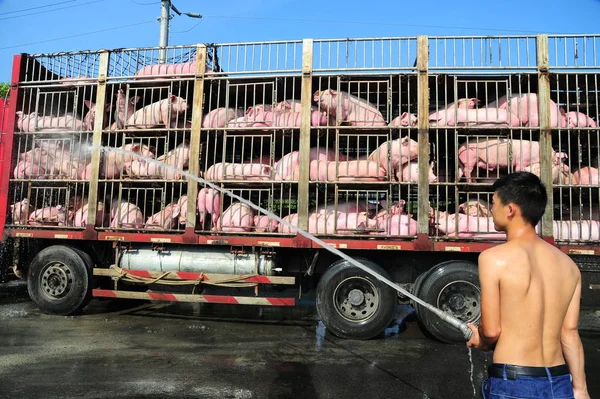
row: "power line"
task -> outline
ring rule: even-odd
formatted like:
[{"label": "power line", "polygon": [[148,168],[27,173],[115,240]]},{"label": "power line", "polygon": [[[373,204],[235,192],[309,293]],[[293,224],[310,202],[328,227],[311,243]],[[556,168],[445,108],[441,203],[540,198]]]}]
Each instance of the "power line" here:
[{"label": "power line", "polygon": [[28,16],[46,13],[61,10],[78,7],[104,1],[105,0],[94,0],[96,1],[92,1],[85,3],[77,4],[75,5],[57,8],[50,10],[41,11],[32,13],[29,13],[21,15],[0,18],[0,20],[14,19]]},{"label": "power line", "polygon": [[198,27],[203,21],[199,21],[199,22],[195,24],[195,25],[190,28],[186,30],[180,31],[170,31],[170,33],[177,33],[177,34],[190,32],[191,31]]},{"label": "power line", "polygon": [[56,38],[40,41],[21,44],[12,46],[0,47],[0,50],[2,50],[21,47],[38,44],[50,42],[67,39],[99,33],[115,30],[146,24],[151,23],[155,23],[155,20],[151,20],[142,22],[110,28],[89,32]]},{"label": "power line", "polygon": [[459,29],[501,32],[526,33],[532,33],[536,34],[540,32],[537,31],[516,30],[506,29],[500,29],[469,27],[446,26],[440,25],[423,25],[411,24],[389,23],[382,22],[362,21],[334,20],[321,20],[313,19],[291,18],[263,17],[235,16],[204,15],[205,18],[241,19],[269,20],[280,21],[310,22],[325,23],[341,23],[350,24],[373,25],[401,26],[408,27],[431,28]]},{"label": "power line", "polygon": [[0,13],[0,15],[12,14],[27,11],[44,8],[49,7],[51,7],[62,4],[77,1],[75,0],[66,0],[68,1],[57,2],[57,3],[40,6],[28,8],[20,10],[7,12]]},{"label": "power line", "polygon": [[160,3],[160,1],[155,1],[147,3],[143,3],[132,0],[129,0],[133,3],[139,5],[147,6],[148,5],[155,5]]}]

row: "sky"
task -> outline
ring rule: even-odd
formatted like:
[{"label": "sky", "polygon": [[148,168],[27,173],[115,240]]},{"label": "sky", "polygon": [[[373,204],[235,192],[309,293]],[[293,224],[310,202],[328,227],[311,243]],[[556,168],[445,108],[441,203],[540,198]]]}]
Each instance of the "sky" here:
[{"label": "sky", "polygon": [[[216,1],[172,0],[178,11],[201,14],[202,20],[175,15],[170,23],[169,45],[189,45],[201,43],[231,43],[255,41],[288,40],[331,38],[385,37],[426,35],[475,36],[487,35],[584,34],[600,34],[600,0],[517,0],[491,1],[479,0],[445,1],[437,0],[404,2],[397,0],[359,1],[323,0],[222,0]],[[10,82],[13,55],[23,53],[35,54],[69,51],[158,46],[159,32],[160,0],[0,0],[0,82]]]}]

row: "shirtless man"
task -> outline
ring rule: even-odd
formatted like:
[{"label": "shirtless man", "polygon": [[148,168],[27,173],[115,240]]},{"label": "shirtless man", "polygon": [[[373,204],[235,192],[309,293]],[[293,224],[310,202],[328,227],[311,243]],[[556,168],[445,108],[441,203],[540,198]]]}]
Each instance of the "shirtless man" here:
[{"label": "shirtless man", "polygon": [[467,345],[484,350],[494,350],[492,365],[488,369],[489,378],[483,384],[484,397],[537,398],[566,398],[589,399],[586,383],[583,348],[578,332],[578,324],[581,289],[581,276],[577,267],[571,259],[555,247],[541,239],[536,233],[535,228],[544,213],[547,200],[545,188],[538,177],[528,172],[518,172],[500,178],[492,185],[494,190],[492,212],[495,230],[507,232],[507,242],[482,252],[479,257],[479,276],[481,288],[481,322],[478,328],[469,323],[473,334]]}]

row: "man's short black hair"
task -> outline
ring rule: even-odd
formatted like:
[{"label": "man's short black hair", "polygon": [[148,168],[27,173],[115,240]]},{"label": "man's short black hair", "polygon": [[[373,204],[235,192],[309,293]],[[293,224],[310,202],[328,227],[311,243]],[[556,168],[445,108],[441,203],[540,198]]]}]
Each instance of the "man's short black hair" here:
[{"label": "man's short black hair", "polygon": [[492,189],[498,196],[504,205],[514,203],[520,207],[523,219],[528,222],[533,226],[537,225],[544,214],[548,199],[545,186],[537,176],[529,172],[516,172],[504,176],[500,178],[493,184]]}]

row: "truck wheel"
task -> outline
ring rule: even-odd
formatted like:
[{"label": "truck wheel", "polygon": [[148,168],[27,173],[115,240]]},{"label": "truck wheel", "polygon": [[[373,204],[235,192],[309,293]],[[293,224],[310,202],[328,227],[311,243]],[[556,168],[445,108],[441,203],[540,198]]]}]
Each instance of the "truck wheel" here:
[{"label": "truck wheel", "polygon": [[33,259],[30,266],[27,283],[29,295],[39,308],[46,313],[60,315],[68,315],[76,313],[84,307],[91,300],[91,280],[92,276],[91,263],[79,254],[79,250],[70,247],[55,245],[46,248],[39,252]]},{"label": "truck wheel", "polygon": [[[416,278],[414,283],[413,284],[411,289],[411,293],[416,296],[419,297],[420,293],[420,288],[424,279],[426,278],[429,273],[429,269],[428,271],[422,273]],[[412,307],[413,307],[418,318],[420,318],[420,309],[415,302],[411,299],[410,303]]]},{"label": "truck wheel", "polygon": [[[352,265],[347,260],[340,260],[331,265],[321,278],[317,286],[316,305],[318,315],[330,332],[339,337],[349,339],[370,339],[382,333],[390,324],[395,313],[397,298],[396,291],[370,274]],[[366,259],[357,259],[363,264],[372,270],[389,279],[388,275],[380,266]]]},{"label": "truck wheel", "polygon": [[[418,289],[417,296],[426,302],[453,315],[464,322],[476,323],[480,318],[481,313],[480,304],[480,291],[477,267],[474,263],[462,261],[449,261],[437,265],[425,276]],[[415,304],[416,313],[424,328],[434,337],[446,343],[465,342],[462,334],[457,330],[441,320],[434,314],[421,306]]]}]

